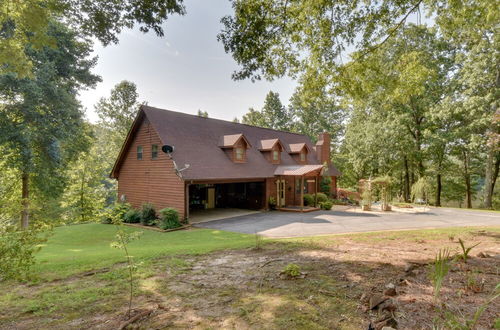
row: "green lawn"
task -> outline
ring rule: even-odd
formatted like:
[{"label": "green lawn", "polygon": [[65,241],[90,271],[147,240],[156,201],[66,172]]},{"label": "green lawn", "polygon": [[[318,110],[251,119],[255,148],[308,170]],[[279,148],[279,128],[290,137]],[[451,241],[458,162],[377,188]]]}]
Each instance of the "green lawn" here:
[{"label": "green lawn", "polygon": [[[114,225],[94,224],[81,224],[54,228],[54,233],[44,245],[37,256],[37,263],[34,270],[42,280],[49,280],[57,278],[63,278],[73,274],[107,267],[117,263],[125,261],[123,251],[110,246],[111,242],[115,240],[116,229]],[[143,234],[139,240],[130,243],[130,253],[138,260],[144,260],[167,255],[190,254],[200,254],[222,249],[248,247],[255,244],[255,237],[251,235],[204,229],[192,229],[188,230],[165,233],[148,230],[142,230]],[[123,228],[128,231],[133,231],[138,229],[127,227]]]}]

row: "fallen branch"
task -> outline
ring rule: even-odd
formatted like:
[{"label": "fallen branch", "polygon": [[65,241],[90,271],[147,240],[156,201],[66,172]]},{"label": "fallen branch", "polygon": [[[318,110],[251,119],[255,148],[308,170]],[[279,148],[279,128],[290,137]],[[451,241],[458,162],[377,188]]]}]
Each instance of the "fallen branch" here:
[{"label": "fallen branch", "polygon": [[150,315],[150,314],[155,310],[151,309],[142,312],[133,317],[121,324],[119,328],[117,329],[122,330],[126,328],[126,327],[143,318]]},{"label": "fallen branch", "polygon": [[260,268],[262,268],[273,262],[282,261],[284,260],[282,259],[273,259],[271,260],[270,260],[261,265]]}]

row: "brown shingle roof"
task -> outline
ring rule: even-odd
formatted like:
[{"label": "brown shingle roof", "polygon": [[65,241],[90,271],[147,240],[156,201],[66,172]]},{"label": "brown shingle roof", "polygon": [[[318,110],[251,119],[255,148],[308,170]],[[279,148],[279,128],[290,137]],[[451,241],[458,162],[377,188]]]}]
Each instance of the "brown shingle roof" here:
[{"label": "brown shingle roof", "polygon": [[[142,105],[141,109],[156,130],[163,144],[174,145],[176,150],[171,154],[178,166],[183,167],[185,163],[190,165],[189,169],[183,171],[183,179],[188,180],[246,179],[273,177],[277,165],[271,164],[265,157],[258,148],[263,140],[279,139],[285,147],[294,144],[304,144],[311,150],[313,145],[309,138],[304,135],[258,127],[226,121],[186,114]],[[243,163],[233,163],[219,145],[221,136],[241,135],[241,133],[251,146],[247,151],[247,161]],[[282,152],[280,165],[298,165],[287,152]],[[314,153],[309,152],[307,156],[307,164],[319,164]],[[113,174],[120,167],[121,155],[116,162]],[[339,171],[330,169],[330,175],[339,175]]]}]

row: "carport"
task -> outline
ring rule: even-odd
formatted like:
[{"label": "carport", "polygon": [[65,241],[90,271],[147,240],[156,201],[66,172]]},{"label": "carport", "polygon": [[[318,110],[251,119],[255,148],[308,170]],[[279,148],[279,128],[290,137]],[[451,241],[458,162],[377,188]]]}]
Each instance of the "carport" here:
[{"label": "carport", "polygon": [[265,209],[265,184],[264,180],[253,180],[250,181],[196,182],[190,183],[187,187],[187,205],[189,205],[189,217],[191,222],[196,222],[219,219],[254,213],[257,210]]}]

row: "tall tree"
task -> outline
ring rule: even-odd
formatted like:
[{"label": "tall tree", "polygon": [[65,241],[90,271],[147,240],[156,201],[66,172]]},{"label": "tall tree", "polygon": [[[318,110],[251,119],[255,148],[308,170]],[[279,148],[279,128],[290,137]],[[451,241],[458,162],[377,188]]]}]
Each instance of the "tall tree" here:
[{"label": "tall tree", "polygon": [[35,62],[25,51],[27,45],[38,48],[44,46],[48,46],[57,44],[56,36],[50,34],[50,24],[53,19],[57,19],[69,24],[73,30],[77,32],[80,37],[94,37],[105,45],[118,42],[118,34],[125,28],[132,28],[137,23],[140,27],[140,31],[145,32],[152,30],[159,36],[164,36],[164,31],[162,25],[169,16],[174,14],[183,15],[185,11],[182,0],[158,0],[142,1],[126,0],[122,1],[108,0],[95,1],[91,0],[5,0],[0,2],[0,74],[7,72],[15,72],[23,76],[31,74],[31,67]]},{"label": "tall tree", "polygon": [[242,123],[256,126],[288,131],[291,130],[293,123],[293,119],[290,113],[284,105],[282,104],[278,93],[270,91],[266,96],[262,110],[260,111],[250,108],[248,113],[243,116]]},{"label": "tall tree", "polygon": [[127,134],[138,111],[140,104],[138,100],[139,94],[138,95],[136,84],[132,82],[124,80],[119,83],[112,89],[109,97],[105,98],[101,98],[95,106],[95,110],[100,119],[100,124],[105,128],[116,133],[115,139],[118,139],[117,143],[120,147]]},{"label": "tall tree", "polygon": [[278,93],[271,91],[266,95],[264,105],[262,111],[261,111],[267,127],[278,130],[290,130],[293,119],[290,116],[285,106],[282,104]]},{"label": "tall tree", "polygon": [[24,229],[29,226],[30,207],[30,192],[32,187],[48,194],[57,194],[61,192],[61,177],[64,166],[75,152],[82,147],[78,138],[82,122],[82,114],[76,95],[80,89],[94,86],[101,79],[90,72],[96,61],[90,57],[91,47],[89,42],[78,39],[75,32],[56,22],[51,22],[47,32],[57,43],[52,47],[45,46],[40,48],[28,44],[26,51],[30,59],[34,63],[31,78],[21,78],[14,74],[5,74],[0,76],[0,94],[5,103],[0,109],[0,145],[4,152],[7,166],[19,172],[22,189],[22,206],[21,224]]}]

